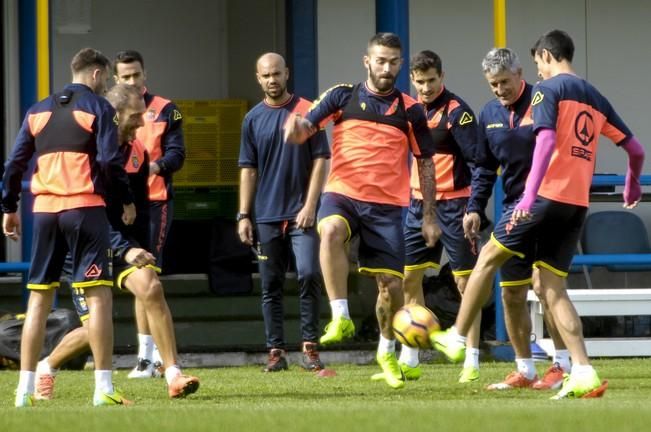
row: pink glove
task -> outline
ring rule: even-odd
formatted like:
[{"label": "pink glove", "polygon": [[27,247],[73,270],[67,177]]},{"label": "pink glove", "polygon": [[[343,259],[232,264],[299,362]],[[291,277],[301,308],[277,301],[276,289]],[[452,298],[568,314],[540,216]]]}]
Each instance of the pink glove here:
[{"label": "pink glove", "polygon": [[635,137],[631,137],[620,146],[627,152],[629,161],[628,166],[623,194],[625,206],[630,206],[636,204],[640,199],[642,195],[640,183],[640,177],[644,161],[645,150]]}]

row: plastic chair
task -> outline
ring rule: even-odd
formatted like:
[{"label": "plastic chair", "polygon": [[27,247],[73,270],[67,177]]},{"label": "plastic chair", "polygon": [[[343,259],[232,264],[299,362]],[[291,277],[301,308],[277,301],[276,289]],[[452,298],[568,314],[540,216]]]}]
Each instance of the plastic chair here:
[{"label": "plastic chair", "polygon": [[[581,245],[584,254],[628,254],[651,253],[651,246],[646,228],[640,217],[629,211],[604,211],[592,213],[587,217],[581,239]],[[610,271],[622,272],[631,271],[651,271],[651,265],[643,264],[612,264],[605,267]]]}]

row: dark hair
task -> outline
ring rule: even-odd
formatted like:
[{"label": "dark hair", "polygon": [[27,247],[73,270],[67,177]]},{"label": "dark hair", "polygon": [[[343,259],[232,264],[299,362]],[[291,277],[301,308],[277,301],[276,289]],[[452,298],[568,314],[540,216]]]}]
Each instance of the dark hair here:
[{"label": "dark hair", "polygon": [[416,54],[411,58],[410,65],[410,72],[419,71],[425,72],[433,67],[437,72],[440,76],[442,72],[442,62],[440,56],[432,51],[428,50],[423,50]]},{"label": "dark hair", "polygon": [[117,53],[114,60],[113,66],[113,70],[114,74],[117,74],[117,63],[123,63],[127,64],[135,62],[139,62],[144,71],[144,61],[142,55],[138,51],[132,50],[124,50]]},{"label": "dark hair", "polygon": [[93,67],[98,67],[108,69],[110,66],[110,60],[98,50],[91,48],[84,48],[75,54],[71,61],[70,67],[73,75]]},{"label": "dark hair", "polygon": [[140,98],[143,96],[135,86],[122,83],[124,84],[117,84],[107,91],[106,98],[116,111],[121,112],[126,108],[133,98]]},{"label": "dark hair", "polygon": [[560,30],[553,30],[544,34],[539,38],[531,49],[531,56],[541,55],[543,50],[548,50],[556,61],[566,60],[570,62],[572,61],[574,53],[574,45],[572,40],[568,33]]},{"label": "dark hair", "polygon": [[381,32],[376,34],[369,40],[367,48],[377,45],[402,50],[400,38],[396,34],[392,33],[385,32]]}]

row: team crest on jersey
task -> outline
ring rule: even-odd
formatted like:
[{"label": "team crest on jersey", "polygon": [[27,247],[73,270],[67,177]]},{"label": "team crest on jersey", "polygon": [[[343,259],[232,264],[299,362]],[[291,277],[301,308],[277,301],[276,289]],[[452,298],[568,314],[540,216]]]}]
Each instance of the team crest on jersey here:
[{"label": "team crest on jersey", "polygon": [[154,121],[156,118],[156,111],[152,109],[149,109],[145,114],[145,120],[150,121]]},{"label": "team crest on jersey", "polygon": [[177,121],[182,119],[182,117],[181,113],[177,110],[175,109],[173,112],[173,121]]},{"label": "team crest on jersey", "polygon": [[140,165],[139,161],[138,156],[134,154],[131,158],[132,166],[137,169]]},{"label": "team crest on jersey", "polygon": [[544,97],[544,95],[541,91],[537,91],[532,99],[531,105],[534,106],[538,104],[543,101]]},{"label": "team crest on jersey", "polygon": [[119,123],[118,114],[116,113],[113,118],[113,121],[115,125],[118,125]]},{"label": "team crest on jersey", "polygon": [[459,125],[463,126],[464,125],[469,124],[473,122],[473,117],[468,112],[464,112],[461,117],[459,121]]},{"label": "team crest on jersey", "polygon": [[366,106],[367,106],[365,102],[361,102],[360,104],[360,108],[364,111],[366,110]]}]

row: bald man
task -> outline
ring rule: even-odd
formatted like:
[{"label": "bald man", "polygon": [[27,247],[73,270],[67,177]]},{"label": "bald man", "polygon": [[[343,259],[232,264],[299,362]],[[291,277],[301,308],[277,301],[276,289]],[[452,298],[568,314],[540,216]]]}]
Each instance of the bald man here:
[{"label": "bald man", "polygon": [[[319,245],[315,225],[316,212],[325,177],[326,161],[331,155],[324,131],[319,132],[304,146],[287,144],[284,139],[284,128],[289,115],[296,114],[305,115],[312,102],[287,92],[289,72],[283,57],[275,53],[266,53],[256,61],[256,77],[264,95],[263,100],[247,113],[243,121],[239,163],[241,170],[239,209],[237,216],[238,234],[243,243],[251,246],[256,245],[262,286],[262,308],[265,327],[266,345],[270,352],[264,372],[274,372],[288,369],[283,324],[283,287],[291,253],[295,257],[300,299],[300,319],[303,357],[302,367],[315,372],[324,368],[317,349],[319,335],[319,307],[322,285],[318,256]],[[254,244],[254,230],[258,236]]]}]

